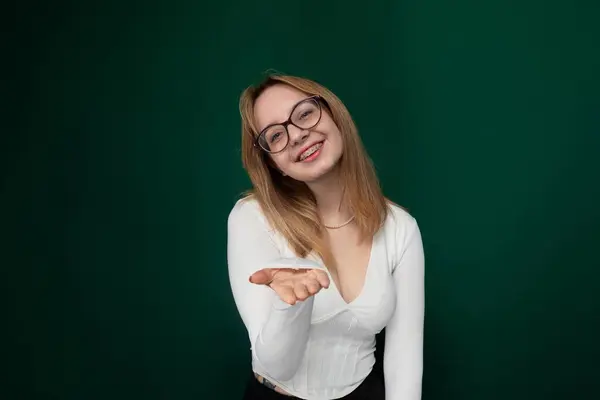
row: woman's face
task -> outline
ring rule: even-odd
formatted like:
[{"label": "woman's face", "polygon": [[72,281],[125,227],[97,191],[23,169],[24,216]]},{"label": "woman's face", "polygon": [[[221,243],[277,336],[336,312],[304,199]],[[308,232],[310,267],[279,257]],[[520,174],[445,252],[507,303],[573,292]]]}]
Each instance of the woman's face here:
[{"label": "woman's face", "polygon": [[[269,155],[276,166],[282,173],[294,179],[308,183],[316,181],[324,177],[334,169],[342,155],[343,147],[341,133],[328,112],[325,106],[321,105],[320,119],[318,119],[319,109],[317,102],[305,101],[309,96],[302,92],[287,85],[279,84],[266,89],[255,101],[254,115],[259,133],[268,128],[261,140],[263,144],[277,151],[283,146],[283,150]],[[287,123],[288,141],[283,127],[275,124],[283,124],[291,118],[292,123]],[[300,128],[295,124],[305,128]]]}]

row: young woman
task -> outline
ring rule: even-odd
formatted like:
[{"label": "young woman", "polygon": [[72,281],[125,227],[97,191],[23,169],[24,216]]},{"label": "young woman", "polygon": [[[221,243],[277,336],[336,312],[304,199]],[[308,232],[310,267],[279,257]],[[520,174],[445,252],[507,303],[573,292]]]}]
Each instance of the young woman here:
[{"label": "young woman", "polygon": [[[242,159],[254,189],[235,204],[228,218],[228,261],[230,282],[235,302],[249,335],[254,373],[246,389],[245,399],[361,399],[416,400],[421,398],[424,303],[424,258],[420,232],[414,218],[383,196],[373,167],[364,149],[350,114],[338,97],[315,81],[289,76],[272,75],[259,85],[246,89],[239,100],[242,123]],[[384,366],[385,385],[371,373],[375,362],[375,335],[386,327]]]}]

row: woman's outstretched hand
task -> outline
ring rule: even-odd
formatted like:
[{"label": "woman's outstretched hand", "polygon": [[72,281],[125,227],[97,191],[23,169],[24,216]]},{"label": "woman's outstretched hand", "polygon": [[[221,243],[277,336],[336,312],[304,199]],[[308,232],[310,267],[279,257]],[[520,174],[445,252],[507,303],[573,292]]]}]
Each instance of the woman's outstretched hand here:
[{"label": "woman's outstretched hand", "polygon": [[250,282],[255,284],[270,286],[284,302],[293,305],[298,301],[302,301],[317,293],[323,288],[328,288],[330,283],[328,275],[325,271],[317,269],[300,269],[278,268],[266,268],[256,272],[250,276]]}]

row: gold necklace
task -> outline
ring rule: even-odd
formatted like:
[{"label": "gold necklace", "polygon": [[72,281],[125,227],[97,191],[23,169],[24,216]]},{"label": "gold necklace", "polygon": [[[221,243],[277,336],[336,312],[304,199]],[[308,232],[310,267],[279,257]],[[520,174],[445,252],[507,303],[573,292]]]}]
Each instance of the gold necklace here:
[{"label": "gold necklace", "polygon": [[339,225],[331,226],[323,224],[327,229],[338,229],[343,227],[347,225],[352,222],[355,218],[355,216],[353,216],[345,222]]}]

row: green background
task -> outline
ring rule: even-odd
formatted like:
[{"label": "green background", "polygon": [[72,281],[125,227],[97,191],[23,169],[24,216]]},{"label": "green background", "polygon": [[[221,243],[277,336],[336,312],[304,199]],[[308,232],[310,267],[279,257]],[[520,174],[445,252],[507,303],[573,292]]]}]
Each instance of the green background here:
[{"label": "green background", "polygon": [[1,203],[3,294],[7,308],[3,322],[3,398],[83,399],[239,399],[249,370],[249,345],[228,286],[226,259],[226,217],[238,195],[250,185],[241,167],[238,95],[269,68],[316,79],[339,95],[354,116],[379,173],[386,195],[409,209],[420,223],[427,257],[427,298],[424,399],[600,399],[598,267],[600,172],[600,49],[598,1],[414,0],[384,1],[268,1],[194,2],[153,0],[145,2],[20,2],[7,8],[4,39],[2,150]]}]

